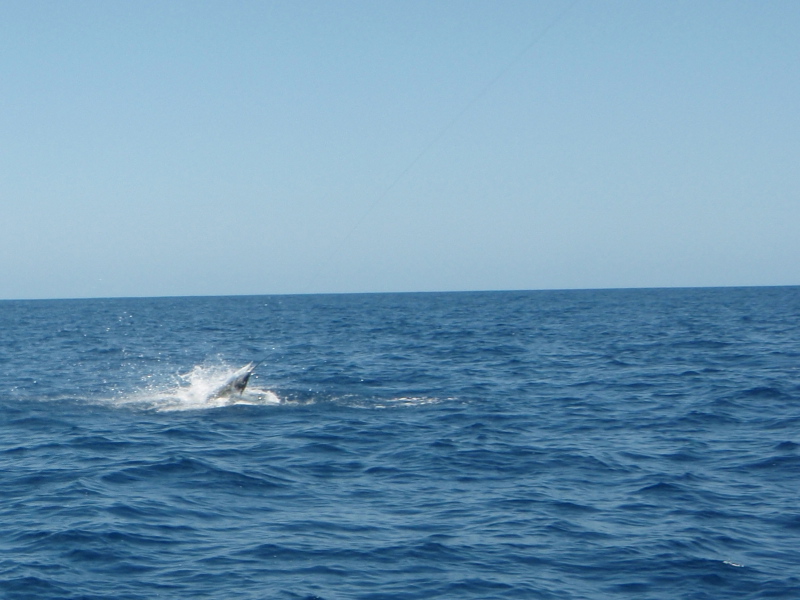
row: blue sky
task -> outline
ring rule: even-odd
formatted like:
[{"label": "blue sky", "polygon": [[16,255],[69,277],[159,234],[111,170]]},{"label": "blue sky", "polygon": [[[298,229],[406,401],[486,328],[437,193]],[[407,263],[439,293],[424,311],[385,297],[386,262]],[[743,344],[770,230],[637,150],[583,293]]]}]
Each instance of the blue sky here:
[{"label": "blue sky", "polygon": [[0,6],[0,299],[77,297],[800,284],[800,3],[793,1],[432,1],[138,2],[7,0]]}]

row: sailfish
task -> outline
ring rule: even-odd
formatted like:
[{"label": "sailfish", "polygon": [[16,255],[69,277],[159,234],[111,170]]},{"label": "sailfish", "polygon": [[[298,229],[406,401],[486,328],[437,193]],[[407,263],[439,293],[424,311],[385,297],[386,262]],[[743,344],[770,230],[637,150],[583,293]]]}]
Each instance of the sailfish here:
[{"label": "sailfish", "polygon": [[211,399],[225,398],[234,395],[241,395],[244,391],[248,384],[250,377],[258,364],[251,362],[239,369],[229,376],[215,389],[209,394],[208,398]]}]

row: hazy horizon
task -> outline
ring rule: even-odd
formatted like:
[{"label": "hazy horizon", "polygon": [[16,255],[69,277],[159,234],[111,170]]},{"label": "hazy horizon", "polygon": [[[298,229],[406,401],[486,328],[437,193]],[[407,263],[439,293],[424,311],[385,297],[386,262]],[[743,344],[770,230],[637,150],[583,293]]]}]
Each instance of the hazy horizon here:
[{"label": "hazy horizon", "polygon": [[262,297],[348,295],[439,294],[525,293],[572,292],[633,291],[686,290],[754,289],[765,288],[787,288],[800,287],[800,285],[767,285],[761,286],[731,285],[729,286],[698,286],[636,287],[598,288],[552,288],[530,289],[493,289],[461,290],[420,290],[386,291],[342,292],[315,292],[281,293],[175,295],[153,296],[85,296],[42,298],[0,298],[0,302],[48,301],[95,300],[103,300],[193,298]]}]

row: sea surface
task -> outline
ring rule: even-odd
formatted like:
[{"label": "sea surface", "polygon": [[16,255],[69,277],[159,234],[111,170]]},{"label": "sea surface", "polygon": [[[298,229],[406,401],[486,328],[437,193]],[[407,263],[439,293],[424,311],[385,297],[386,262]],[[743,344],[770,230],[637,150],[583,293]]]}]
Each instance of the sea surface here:
[{"label": "sea surface", "polygon": [[[800,287],[754,288],[158,298],[0,302],[0,598],[9,600],[198,598],[306,600],[453,599],[687,599],[800,598]],[[221,382],[251,360],[260,363],[241,396],[213,397]]]}]

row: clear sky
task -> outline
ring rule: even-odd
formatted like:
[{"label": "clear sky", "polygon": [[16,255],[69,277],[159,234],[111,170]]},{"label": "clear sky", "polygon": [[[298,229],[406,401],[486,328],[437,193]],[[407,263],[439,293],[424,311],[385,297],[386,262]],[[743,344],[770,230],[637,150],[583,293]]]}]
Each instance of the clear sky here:
[{"label": "clear sky", "polygon": [[800,284],[800,1],[497,0],[265,1],[70,1],[6,0],[0,3],[0,299],[77,297]]}]

